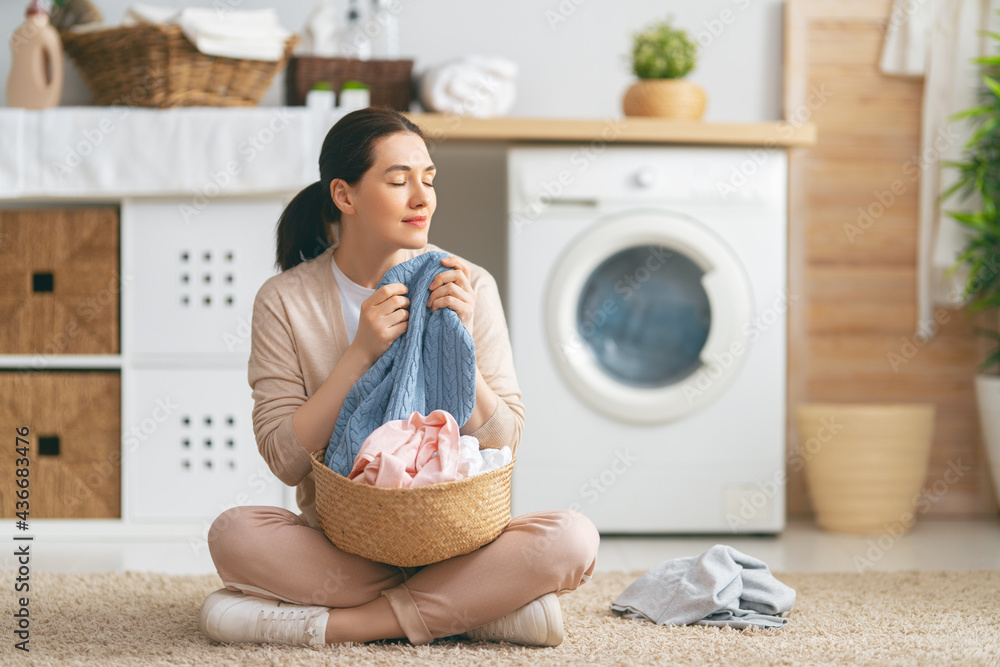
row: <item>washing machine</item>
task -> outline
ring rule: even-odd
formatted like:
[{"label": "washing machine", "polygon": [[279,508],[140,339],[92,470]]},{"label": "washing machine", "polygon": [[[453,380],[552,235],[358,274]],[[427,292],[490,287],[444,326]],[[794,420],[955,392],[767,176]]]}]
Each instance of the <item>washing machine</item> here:
[{"label": "washing machine", "polygon": [[784,151],[730,147],[642,146],[568,147],[523,144],[510,149],[508,167],[508,317],[516,371],[526,409],[526,421],[511,484],[513,514],[565,507],[585,513],[604,534],[777,533],[783,528],[785,511],[786,334],[787,159]]}]

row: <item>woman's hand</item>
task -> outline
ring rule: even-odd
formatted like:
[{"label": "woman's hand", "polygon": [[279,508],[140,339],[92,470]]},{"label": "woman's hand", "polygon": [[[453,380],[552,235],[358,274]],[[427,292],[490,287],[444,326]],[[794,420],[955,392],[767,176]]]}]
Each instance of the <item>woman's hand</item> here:
[{"label": "woman's hand", "polygon": [[407,330],[409,314],[408,309],[410,301],[404,294],[408,291],[406,285],[400,283],[386,284],[378,289],[362,303],[358,330],[351,346],[357,346],[368,365],[372,365],[380,356],[386,352],[392,343]]},{"label": "woman's hand", "polygon": [[435,276],[429,287],[431,293],[427,303],[432,312],[445,307],[450,308],[458,314],[460,320],[471,334],[476,302],[476,294],[471,285],[471,270],[466,262],[454,256],[449,256],[441,260],[442,264],[453,269],[444,271]]}]

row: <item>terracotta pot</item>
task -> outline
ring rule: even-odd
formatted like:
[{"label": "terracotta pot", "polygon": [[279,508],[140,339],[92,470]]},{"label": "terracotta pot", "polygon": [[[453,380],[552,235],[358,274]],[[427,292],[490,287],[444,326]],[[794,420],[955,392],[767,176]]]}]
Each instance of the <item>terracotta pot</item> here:
[{"label": "terracotta pot", "polygon": [[707,99],[704,89],[697,84],[681,79],[642,79],[631,85],[627,90],[623,99],[623,109],[626,116],[642,116],[681,119],[700,120],[705,112]]},{"label": "terracotta pot", "polygon": [[898,534],[909,529],[916,520],[915,508],[926,477],[934,428],[934,406],[930,404],[807,404],[797,409],[800,447],[817,523],[822,528],[831,531],[868,534],[890,532]]}]

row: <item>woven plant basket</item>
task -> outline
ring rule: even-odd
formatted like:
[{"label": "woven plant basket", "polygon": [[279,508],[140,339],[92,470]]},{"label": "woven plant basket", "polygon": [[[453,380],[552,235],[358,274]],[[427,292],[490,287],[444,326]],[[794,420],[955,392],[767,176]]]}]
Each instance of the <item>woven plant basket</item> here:
[{"label": "woven plant basket", "polygon": [[60,32],[65,51],[76,64],[98,105],[120,105],[162,108],[184,106],[256,106],[270,85],[274,75],[284,67],[298,38],[295,34],[287,40],[283,58],[277,62],[212,56],[201,53],[184,35],[179,26],[150,24],[81,31],[66,30]]},{"label": "woven plant basket", "polygon": [[698,84],[682,79],[643,79],[634,83],[627,89],[623,99],[623,110],[626,116],[637,116],[694,120],[701,120],[708,102],[705,92]]},{"label": "woven plant basket", "polygon": [[289,61],[286,76],[286,103],[290,106],[304,105],[306,95],[316,82],[328,81],[334,91],[339,91],[347,80],[357,80],[369,86],[370,106],[387,106],[398,111],[408,111],[411,100],[411,93],[413,60],[366,60],[309,56],[294,56]]},{"label": "woven plant basket", "polygon": [[510,520],[510,485],[514,461],[497,469],[461,480],[412,488],[389,489],[355,482],[335,472],[324,464],[324,448],[312,453],[311,460],[316,486],[316,506],[319,522],[326,536],[341,550],[378,562],[405,567],[422,566],[471,552],[494,540],[503,532]]}]

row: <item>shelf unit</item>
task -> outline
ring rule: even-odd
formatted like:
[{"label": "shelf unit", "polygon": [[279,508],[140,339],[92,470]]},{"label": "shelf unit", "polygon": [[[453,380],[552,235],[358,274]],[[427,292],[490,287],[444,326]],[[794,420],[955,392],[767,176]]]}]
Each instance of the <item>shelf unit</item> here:
[{"label": "shelf unit", "polygon": [[[93,460],[85,458],[95,445],[81,445],[74,436],[59,438],[59,445],[43,456],[39,436],[53,437],[51,425],[60,411],[29,400],[31,414],[9,415],[31,427],[33,502],[30,531],[40,539],[189,539],[193,549],[203,550],[210,522],[228,506],[249,504],[278,505],[297,512],[293,490],[274,477],[257,451],[251,420],[253,401],[247,380],[252,302],[261,284],[274,273],[274,226],[289,196],[221,198],[204,207],[193,221],[183,207],[189,201],[176,198],[125,198],[120,201],[114,262],[109,258],[98,281],[107,281],[110,265],[116,264],[118,308],[104,294],[105,316],[117,318],[110,326],[121,335],[105,353],[75,353],[68,345],[66,354],[46,353],[43,347],[0,355],[0,375],[27,387],[53,377],[61,382],[84,381],[90,373],[120,384],[115,420],[117,443]],[[118,516],[103,516],[95,508],[94,493],[119,483]],[[51,310],[60,311],[57,299],[80,281],[71,274],[57,276],[51,295],[30,294],[24,298],[52,297]],[[55,499],[43,495],[45,485],[53,486],[54,464],[61,455],[62,472]],[[44,215],[65,216],[70,204],[32,210],[33,221]],[[62,399],[87,401],[86,381]],[[66,499],[98,516],[85,516],[67,510]],[[88,414],[100,413],[107,405],[88,406]],[[47,230],[39,229],[38,240],[48,237]]]}]

